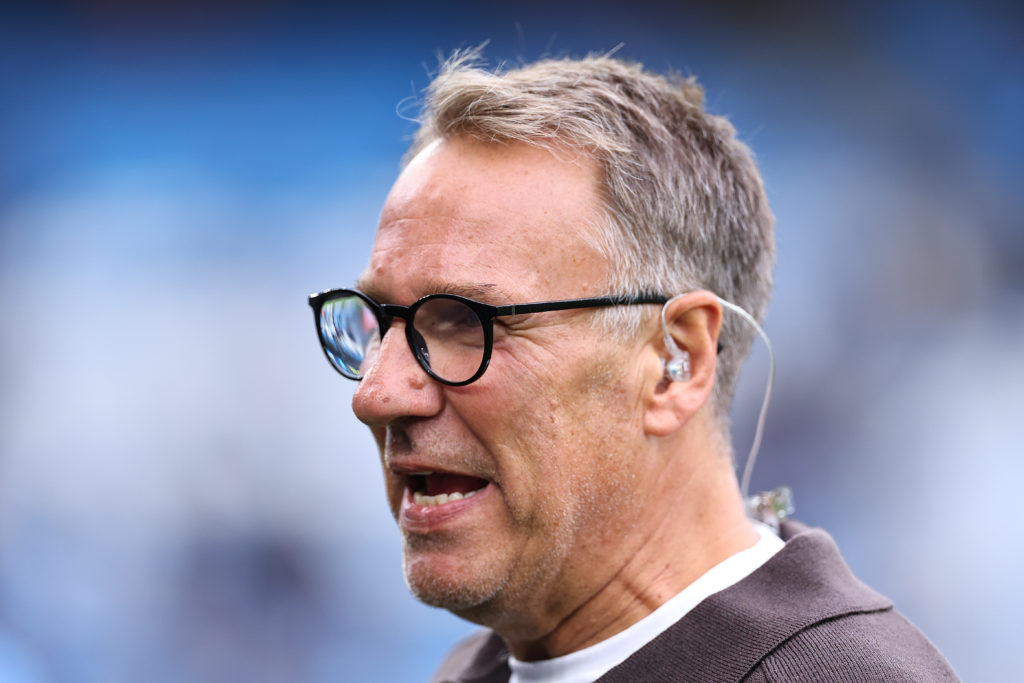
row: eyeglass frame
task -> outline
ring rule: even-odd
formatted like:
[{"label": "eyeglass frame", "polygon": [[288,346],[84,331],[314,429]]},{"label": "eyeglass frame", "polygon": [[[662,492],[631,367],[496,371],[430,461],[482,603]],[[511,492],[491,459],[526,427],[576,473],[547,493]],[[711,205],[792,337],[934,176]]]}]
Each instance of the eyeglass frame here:
[{"label": "eyeglass frame", "polygon": [[[450,386],[465,386],[479,379],[489,366],[493,348],[493,322],[495,317],[499,317],[544,312],[625,305],[664,304],[670,299],[664,295],[646,292],[630,295],[612,295],[575,299],[535,302],[497,306],[488,304],[455,294],[437,293],[422,297],[409,306],[379,303],[366,294],[356,289],[337,288],[310,295],[308,301],[313,310],[317,336],[322,349],[330,364],[337,372],[348,379],[361,381],[362,377],[351,377],[343,372],[331,358],[321,330],[320,317],[323,306],[327,301],[354,295],[366,303],[373,312],[378,323],[381,344],[396,317],[404,320],[406,341],[420,367],[431,377],[441,383]],[[446,380],[435,373],[413,335],[418,334],[413,325],[413,320],[418,309],[427,302],[442,298],[456,301],[470,308],[480,321],[484,334],[484,350],[479,369],[468,379],[460,381]]]}]

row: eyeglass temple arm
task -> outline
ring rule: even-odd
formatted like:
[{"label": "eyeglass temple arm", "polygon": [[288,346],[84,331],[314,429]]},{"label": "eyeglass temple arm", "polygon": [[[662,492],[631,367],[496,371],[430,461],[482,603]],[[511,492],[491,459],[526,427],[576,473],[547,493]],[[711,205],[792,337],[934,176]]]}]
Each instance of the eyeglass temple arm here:
[{"label": "eyeglass temple arm", "polygon": [[[658,294],[643,293],[636,295],[628,295],[552,301],[513,305],[498,306],[494,307],[493,315],[502,316],[583,308],[619,305],[648,304],[664,304],[669,298]],[[720,340],[717,345],[716,353],[720,354],[724,348]]]},{"label": "eyeglass temple arm", "polygon": [[619,305],[646,304],[662,304],[668,299],[664,295],[643,293],[638,295],[629,295],[598,297],[508,305],[495,307],[494,312],[495,316],[513,315],[562,310]]}]

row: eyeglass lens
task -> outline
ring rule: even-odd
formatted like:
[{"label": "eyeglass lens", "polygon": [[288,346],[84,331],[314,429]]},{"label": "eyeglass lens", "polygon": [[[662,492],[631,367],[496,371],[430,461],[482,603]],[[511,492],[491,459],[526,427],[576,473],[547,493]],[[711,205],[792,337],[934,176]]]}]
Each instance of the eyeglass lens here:
[{"label": "eyeglass lens", "polygon": [[[453,383],[462,382],[472,377],[482,365],[485,353],[485,334],[483,324],[474,310],[458,300],[440,297],[425,300],[415,309],[411,331],[407,331],[407,337],[420,364],[438,378]],[[374,364],[380,343],[379,328],[373,308],[357,295],[340,297],[324,302],[320,315],[320,333],[329,358],[342,374],[353,379],[361,379]]]},{"label": "eyeglass lens", "polygon": [[360,379],[368,368],[368,356],[373,356],[380,341],[378,323],[373,311],[363,300],[356,296],[344,296],[324,302],[320,312],[319,327],[321,338],[329,359],[342,374],[352,379]]}]

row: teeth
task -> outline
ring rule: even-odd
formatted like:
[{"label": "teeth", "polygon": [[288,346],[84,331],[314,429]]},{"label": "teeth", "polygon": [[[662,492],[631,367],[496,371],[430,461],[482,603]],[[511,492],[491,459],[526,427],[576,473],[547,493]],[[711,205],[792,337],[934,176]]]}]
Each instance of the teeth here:
[{"label": "teeth", "polygon": [[440,494],[432,496],[424,494],[420,492],[414,492],[413,497],[414,503],[418,505],[429,506],[436,506],[470,497],[476,494],[479,491],[472,491],[464,494],[459,492],[454,492],[450,494]]}]

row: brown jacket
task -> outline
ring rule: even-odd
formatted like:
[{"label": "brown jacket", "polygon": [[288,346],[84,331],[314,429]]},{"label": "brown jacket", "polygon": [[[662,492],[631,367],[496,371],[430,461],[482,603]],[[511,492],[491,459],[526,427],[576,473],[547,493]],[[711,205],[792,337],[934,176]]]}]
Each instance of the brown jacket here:
[{"label": "brown jacket", "polygon": [[[892,602],[864,585],[852,574],[831,537],[821,529],[810,529],[796,522],[786,522],[781,530],[786,546],[761,567],[740,582],[705,599],[679,621],[598,680],[602,683],[744,681],[749,683],[775,681],[931,681],[958,680],[952,668],[922,633],[893,608]],[[509,679],[508,652],[500,638],[491,631],[479,631],[458,644],[434,676],[434,683],[505,683]]]}]

